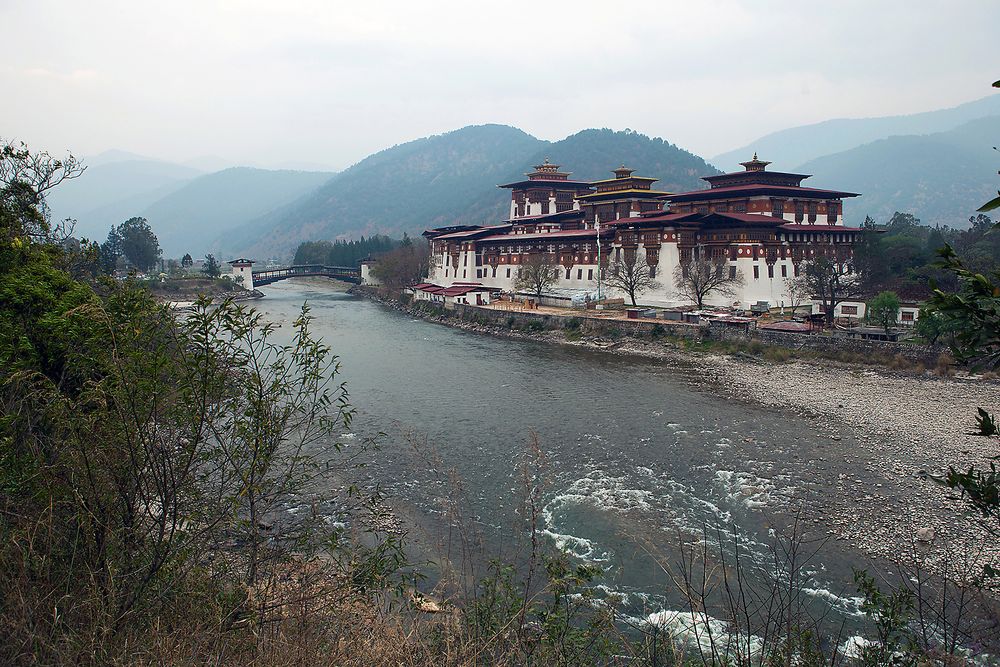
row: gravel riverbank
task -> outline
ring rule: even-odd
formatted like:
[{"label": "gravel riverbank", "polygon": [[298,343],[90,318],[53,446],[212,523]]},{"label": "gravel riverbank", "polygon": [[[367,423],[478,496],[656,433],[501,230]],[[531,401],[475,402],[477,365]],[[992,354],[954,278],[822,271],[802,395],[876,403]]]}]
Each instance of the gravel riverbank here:
[{"label": "gravel riverbank", "polygon": [[[629,338],[605,339],[584,337],[570,342],[562,331],[522,332],[418,312],[396,302],[377,299],[386,305],[428,319],[476,333],[518,339],[547,342],[651,359],[677,367],[689,374],[691,383],[731,398],[798,414],[810,420],[815,430],[830,435],[831,449],[799,463],[804,479],[787,481],[788,490],[775,496],[790,499],[774,510],[799,516],[811,526],[813,536],[820,530],[830,539],[846,540],[875,559],[922,567],[961,580],[979,573],[983,564],[1000,560],[1000,545],[952,493],[931,479],[951,466],[964,470],[973,465],[989,468],[990,457],[1000,456],[998,441],[969,435],[978,405],[995,412],[1000,406],[1000,382],[967,376],[946,377],[889,370],[879,367],[828,362],[799,361],[773,363],[743,355],[736,357],[688,352],[668,343]],[[824,494],[809,496],[803,488],[826,488]]]}]

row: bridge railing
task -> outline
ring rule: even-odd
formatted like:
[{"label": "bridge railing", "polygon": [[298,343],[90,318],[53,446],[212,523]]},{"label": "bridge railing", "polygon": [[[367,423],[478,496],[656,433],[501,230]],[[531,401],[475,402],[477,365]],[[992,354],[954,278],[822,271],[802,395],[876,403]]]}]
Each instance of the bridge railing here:
[{"label": "bridge railing", "polygon": [[338,277],[360,279],[360,268],[350,267],[318,265],[299,265],[251,272],[254,282],[263,284],[295,276],[315,276]]}]

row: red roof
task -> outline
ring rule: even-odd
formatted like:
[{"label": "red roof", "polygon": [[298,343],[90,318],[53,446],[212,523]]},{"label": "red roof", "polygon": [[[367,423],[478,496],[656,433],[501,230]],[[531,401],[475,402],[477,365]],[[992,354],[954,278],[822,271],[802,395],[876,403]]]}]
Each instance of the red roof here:
[{"label": "red roof", "polygon": [[434,240],[444,240],[464,238],[469,238],[481,233],[485,233],[494,232],[504,228],[509,228],[510,224],[499,224],[501,225],[486,226],[476,229],[457,232],[448,233],[435,237]]},{"label": "red roof", "polygon": [[484,237],[479,241],[494,241],[499,240],[513,242],[517,242],[523,240],[529,240],[569,238],[596,237],[598,232],[593,229],[585,229],[581,230],[576,230],[556,231],[545,233],[521,234],[506,234]]},{"label": "red roof", "polygon": [[470,285],[454,285],[450,287],[441,289],[438,293],[445,297],[454,296],[461,296],[471,292],[484,291],[489,292],[492,288],[488,288],[481,285],[476,286]]},{"label": "red roof", "polygon": [[820,198],[830,198],[853,197],[860,196],[856,193],[821,189],[797,186],[784,186],[761,184],[748,184],[744,185],[720,187],[675,194],[665,198],[671,201],[691,201],[705,199],[723,198],[734,193],[743,194],[751,194],[758,193],[763,194]]},{"label": "red roof", "polygon": [[811,231],[834,232],[840,232],[859,233],[863,231],[862,228],[854,227],[848,227],[841,225],[820,225],[812,224],[786,223],[781,226],[781,230],[796,231]]},{"label": "red roof", "polygon": [[537,221],[544,221],[548,219],[557,219],[563,217],[571,217],[583,215],[583,211],[579,209],[569,209],[569,210],[529,216],[522,216],[506,220],[507,223],[518,224],[524,221],[534,222]]},{"label": "red roof", "polygon": [[701,215],[696,213],[666,213],[658,212],[654,214],[623,218],[603,224],[613,225],[634,224],[644,224],[648,222],[654,223],[679,221],[684,218]]},{"label": "red roof", "polygon": [[419,283],[412,286],[411,289],[418,290],[423,290],[425,291],[429,288],[436,288],[440,289],[440,287],[431,283]]},{"label": "red roof", "polygon": [[809,333],[812,328],[810,323],[789,321],[783,321],[757,325],[759,329],[777,331],[801,333]]},{"label": "red roof", "polygon": [[505,184],[500,184],[496,187],[503,188],[512,188],[520,186],[530,187],[534,186],[552,188],[558,188],[561,186],[566,189],[572,189],[576,190],[583,189],[590,189],[590,183],[582,181],[550,179],[524,179],[526,180],[517,181]]}]

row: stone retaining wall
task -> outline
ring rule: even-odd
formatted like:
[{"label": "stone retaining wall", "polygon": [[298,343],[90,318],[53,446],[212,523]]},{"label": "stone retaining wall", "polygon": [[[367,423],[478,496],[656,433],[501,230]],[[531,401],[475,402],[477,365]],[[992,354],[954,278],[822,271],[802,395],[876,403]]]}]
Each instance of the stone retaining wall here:
[{"label": "stone retaining wall", "polygon": [[859,339],[837,336],[816,335],[754,329],[747,333],[739,329],[729,329],[722,327],[707,327],[704,332],[704,337],[715,340],[747,341],[752,340],[768,345],[797,349],[807,349],[832,354],[850,352],[864,356],[888,358],[900,356],[909,361],[935,366],[942,354],[949,353],[946,347],[934,345],[920,345],[908,343]]},{"label": "stone retaining wall", "polygon": [[670,321],[654,322],[635,320],[605,320],[597,318],[554,315],[530,311],[507,311],[462,304],[445,304],[444,309],[452,311],[461,319],[465,321],[515,328],[562,329],[578,329],[581,333],[589,335],[649,335],[654,333],[682,338],[702,338],[701,326]]},{"label": "stone retaining wall", "polygon": [[554,315],[530,311],[508,311],[463,304],[445,304],[418,301],[408,304],[408,308],[432,315],[450,315],[464,322],[503,328],[525,330],[578,330],[582,335],[615,337],[625,335],[644,337],[658,335],[696,340],[710,340],[749,343],[756,342],[766,345],[798,350],[812,350],[835,359],[847,353],[882,361],[898,357],[930,367],[936,366],[942,355],[949,352],[944,346],[927,346],[886,341],[875,341],[838,337],[763,330],[689,324],[667,320],[654,322],[641,320],[607,320],[595,318]]}]

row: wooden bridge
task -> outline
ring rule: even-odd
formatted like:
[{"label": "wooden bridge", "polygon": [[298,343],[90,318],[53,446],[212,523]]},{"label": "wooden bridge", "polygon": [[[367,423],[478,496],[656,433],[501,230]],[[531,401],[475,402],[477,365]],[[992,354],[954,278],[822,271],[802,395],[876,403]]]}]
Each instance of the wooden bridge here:
[{"label": "wooden bridge", "polygon": [[298,277],[327,277],[356,284],[361,282],[361,275],[359,267],[351,267],[316,265],[298,265],[290,267],[251,271],[254,287],[266,285],[289,278]]}]

